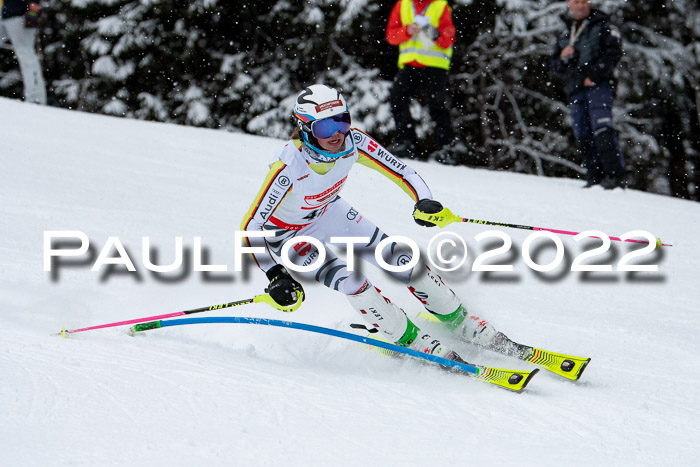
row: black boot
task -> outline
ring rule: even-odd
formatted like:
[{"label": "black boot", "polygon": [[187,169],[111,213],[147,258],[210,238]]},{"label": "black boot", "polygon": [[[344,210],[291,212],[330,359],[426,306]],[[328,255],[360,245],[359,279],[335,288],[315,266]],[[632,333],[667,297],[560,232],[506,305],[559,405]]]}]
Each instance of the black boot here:
[{"label": "black boot", "polygon": [[605,190],[611,190],[619,187],[625,189],[626,187],[626,180],[624,175],[620,176],[606,177],[602,180],[601,185]]}]

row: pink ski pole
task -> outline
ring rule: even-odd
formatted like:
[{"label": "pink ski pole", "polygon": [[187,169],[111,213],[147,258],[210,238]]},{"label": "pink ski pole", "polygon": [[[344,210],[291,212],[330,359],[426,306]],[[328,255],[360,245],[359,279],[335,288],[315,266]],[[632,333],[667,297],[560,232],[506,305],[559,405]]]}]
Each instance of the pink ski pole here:
[{"label": "pink ski pole", "polygon": [[134,319],[104,324],[88,327],[71,330],[63,329],[60,332],[52,335],[59,335],[66,337],[71,334],[92,330],[140,323],[144,322],[170,318],[185,315],[209,311],[222,309],[254,303],[266,303],[281,311],[290,312],[294,311],[299,308],[302,302],[301,292],[297,292],[297,300],[293,305],[285,307],[278,305],[269,294],[265,294],[257,295],[253,298],[221,304],[202,307],[189,310],[181,311],[160,315]]},{"label": "pink ski pole", "polygon": [[[453,214],[449,209],[445,208],[437,213],[431,214],[414,211],[414,218],[430,222],[442,228],[455,222],[460,222],[521,229],[536,231],[547,231],[558,234],[570,235],[575,236],[581,232],[574,232],[570,231],[523,225],[464,218]],[[609,240],[645,244],[649,244],[649,242],[644,240],[628,239],[623,240],[620,238],[611,236]],[[670,244],[666,244],[661,242],[660,238],[656,238],[656,247],[657,249],[663,246],[673,246]]]}]

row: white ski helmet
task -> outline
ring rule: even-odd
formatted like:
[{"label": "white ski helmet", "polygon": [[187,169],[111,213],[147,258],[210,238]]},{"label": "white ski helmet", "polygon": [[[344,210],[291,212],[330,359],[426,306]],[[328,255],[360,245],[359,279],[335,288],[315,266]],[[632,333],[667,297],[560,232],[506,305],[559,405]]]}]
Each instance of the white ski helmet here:
[{"label": "white ski helmet", "polygon": [[354,149],[354,145],[347,149],[338,153],[329,153],[322,150],[319,146],[317,138],[329,138],[339,131],[346,136],[349,132],[351,120],[347,104],[340,92],[333,88],[322,84],[314,84],[304,89],[297,97],[292,114],[295,123],[300,129],[302,142],[315,152],[322,155],[324,159],[335,159],[348,154]]}]

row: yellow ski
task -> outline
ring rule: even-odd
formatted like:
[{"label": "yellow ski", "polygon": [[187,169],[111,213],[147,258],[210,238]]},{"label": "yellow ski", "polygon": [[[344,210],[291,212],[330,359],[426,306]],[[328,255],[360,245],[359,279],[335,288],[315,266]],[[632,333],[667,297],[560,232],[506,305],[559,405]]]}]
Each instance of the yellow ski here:
[{"label": "yellow ski", "polygon": [[538,373],[540,369],[535,369],[531,371],[526,371],[506,370],[482,366],[478,366],[480,370],[477,378],[489,383],[497,385],[513,391],[518,392],[525,388],[534,375]]},{"label": "yellow ski", "polygon": [[[591,359],[562,354],[520,344],[513,341],[503,334],[499,332],[498,339],[498,343],[490,347],[485,347],[489,350],[526,361],[542,367],[554,373],[567,379],[575,381],[578,380],[589,363]],[[425,312],[420,312],[419,317],[428,321],[439,322],[439,320],[432,315]]]},{"label": "yellow ski", "polygon": [[523,355],[520,359],[542,367],[558,375],[571,380],[578,380],[591,359],[555,353],[537,348],[530,347]]},{"label": "yellow ski", "polygon": [[377,333],[376,329],[370,328],[362,324],[353,323],[349,326],[355,329],[363,329],[369,331],[366,341],[368,347],[392,358],[403,358],[407,354],[420,357],[438,364],[443,370],[471,375],[485,382],[505,388],[518,393],[523,390],[534,376],[538,373],[539,369],[527,371],[500,369],[474,364],[466,361],[453,351],[445,358],[439,357],[429,354],[425,355],[417,351],[397,346],[389,341],[373,334]]}]

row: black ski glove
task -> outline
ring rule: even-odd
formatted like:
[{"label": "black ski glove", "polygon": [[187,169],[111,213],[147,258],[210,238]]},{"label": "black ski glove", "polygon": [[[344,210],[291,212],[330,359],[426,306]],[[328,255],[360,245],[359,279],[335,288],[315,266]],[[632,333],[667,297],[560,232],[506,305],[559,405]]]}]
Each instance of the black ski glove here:
[{"label": "black ski glove", "polygon": [[416,223],[422,226],[429,227],[434,227],[435,225],[433,223],[419,219],[415,217],[415,211],[425,214],[434,214],[439,212],[443,210],[443,207],[441,203],[435,200],[429,199],[421,199],[415,204],[414,209],[414,219]]},{"label": "black ski glove", "polygon": [[301,284],[291,277],[287,270],[281,264],[277,264],[267,271],[266,275],[270,281],[270,283],[266,291],[279,306],[290,306],[297,302],[297,292],[301,292],[301,300],[304,301],[304,292]]}]

